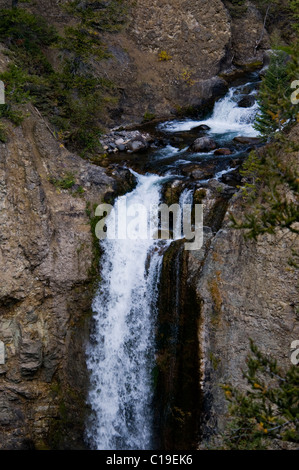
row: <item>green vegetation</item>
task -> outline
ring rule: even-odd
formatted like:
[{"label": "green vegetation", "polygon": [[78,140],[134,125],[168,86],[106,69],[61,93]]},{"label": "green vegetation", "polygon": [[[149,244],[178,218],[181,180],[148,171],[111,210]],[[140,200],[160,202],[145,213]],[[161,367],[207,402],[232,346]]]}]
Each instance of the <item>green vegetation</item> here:
[{"label": "green vegetation", "polygon": [[92,236],[93,250],[93,259],[91,267],[89,272],[89,276],[93,279],[94,283],[94,289],[96,289],[99,284],[99,266],[102,250],[99,240],[96,235],[96,226],[100,219],[100,217],[94,215],[97,205],[95,204],[92,209],[90,202],[87,202],[85,211],[89,219],[91,232]]},{"label": "green vegetation", "polygon": [[292,88],[291,83],[297,78],[299,66],[299,40],[297,39],[292,45],[274,53],[269,67],[262,81],[258,98],[260,110],[256,120],[255,127],[268,143],[264,148],[252,152],[243,166],[242,175],[246,181],[242,191],[246,203],[243,219],[238,221],[232,214],[231,219],[235,228],[245,229],[245,236],[255,239],[260,235],[265,233],[274,234],[279,230],[284,229],[295,234],[299,233],[296,224],[299,220],[299,186],[298,163],[298,142],[292,142],[290,138],[290,132],[293,126],[297,124],[299,115],[299,107],[291,101]]},{"label": "green vegetation", "polygon": [[71,173],[67,173],[67,175],[62,179],[60,179],[50,178],[50,182],[55,186],[58,188],[65,189],[71,189],[75,184],[75,178],[73,174]]},{"label": "green vegetation", "polygon": [[127,4],[125,0],[114,0],[106,1],[90,0],[87,5],[80,0],[76,0],[74,1],[69,1],[64,8],[70,13],[79,19],[81,23],[88,28],[91,28],[97,31],[101,32],[105,31],[112,32],[118,31],[123,27],[127,20],[128,10]]},{"label": "green vegetation", "polygon": [[[244,197],[246,201],[246,209],[243,220],[239,222],[231,213],[231,218],[234,228],[245,229],[245,236],[256,240],[258,236],[265,233],[274,234],[280,229],[286,229],[295,234],[299,233],[296,223],[299,221],[299,176],[295,160],[294,165],[290,164],[293,147],[283,141],[273,144],[267,148],[252,152],[243,167],[242,175],[246,177],[247,182],[242,189]],[[281,157],[282,152],[284,155],[289,152],[290,160]]]},{"label": "green vegetation", "polygon": [[247,361],[247,371],[243,373],[248,385],[248,390],[243,393],[229,385],[224,385],[225,396],[229,403],[230,413],[233,417],[224,436],[224,448],[229,449],[252,450],[268,449],[273,444],[273,439],[294,443],[299,443],[299,368],[292,365],[285,373],[279,368],[276,361],[261,353],[251,340],[251,348],[252,354]]},{"label": "green vegetation", "polygon": [[[80,2],[68,2],[65,8],[74,13],[79,23],[66,27],[62,37],[52,27],[48,26],[44,19],[32,14],[23,7],[0,10],[0,41],[7,46],[12,61],[7,71],[0,75],[0,79],[5,83],[7,104],[0,107],[0,118],[10,119],[15,125],[19,125],[23,120],[22,104],[29,102],[33,103],[41,113],[47,116],[54,128],[54,133],[59,136],[59,140],[71,150],[80,152],[81,156],[94,159],[101,150],[99,139],[101,132],[100,117],[108,103],[115,102],[117,98],[110,96],[115,86],[108,80],[96,76],[92,64],[93,60],[99,61],[109,57],[101,38],[100,30],[112,31],[117,29],[124,23],[126,9],[123,1],[117,0],[109,2],[90,2],[88,8],[81,8]],[[50,49],[59,51],[59,62],[55,69],[48,59]]]},{"label": "green vegetation", "polygon": [[167,61],[172,59],[172,55],[171,57],[167,52],[168,51],[163,50],[161,51],[160,52],[158,56],[160,62],[161,61]]}]

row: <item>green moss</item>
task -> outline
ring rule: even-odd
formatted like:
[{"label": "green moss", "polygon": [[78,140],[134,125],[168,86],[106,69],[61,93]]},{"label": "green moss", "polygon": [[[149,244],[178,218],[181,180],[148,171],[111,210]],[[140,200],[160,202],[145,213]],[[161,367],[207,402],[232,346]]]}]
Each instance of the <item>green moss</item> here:
[{"label": "green moss", "polygon": [[209,352],[209,358],[212,364],[213,369],[216,371],[218,368],[221,362],[220,358],[216,357],[212,352]]},{"label": "green moss", "polygon": [[147,111],[144,114],[143,118],[143,122],[149,122],[155,119],[156,116],[154,116],[156,115]]},{"label": "green moss", "polygon": [[75,178],[73,174],[71,173],[67,173],[64,178],[60,179],[50,178],[50,181],[55,187],[63,189],[71,189],[75,184]]},{"label": "green moss", "polygon": [[206,190],[202,188],[201,189],[197,189],[194,193],[194,194],[193,201],[194,199],[194,204],[202,204],[202,203],[206,196]]},{"label": "green moss", "polygon": [[68,439],[68,435],[73,432],[74,427],[78,427],[78,432],[81,433],[81,428],[82,428],[87,410],[85,398],[84,394],[73,387],[62,385],[60,379],[55,379],[51,385],[52,398],[57,402],[57,412],[56,417],[51,420],[49,424],[49,432],[47,438],[41,444],[45,446],[47,449],[56,450],[63,450],[71,448]]},{"label": "green moss", "polygon": [[175,106],[176,116],[180,117],[184,117],[188,116],[193,117],[198,115],[198,109],[195,107],[191,105],[184,106],[176,105]]}]

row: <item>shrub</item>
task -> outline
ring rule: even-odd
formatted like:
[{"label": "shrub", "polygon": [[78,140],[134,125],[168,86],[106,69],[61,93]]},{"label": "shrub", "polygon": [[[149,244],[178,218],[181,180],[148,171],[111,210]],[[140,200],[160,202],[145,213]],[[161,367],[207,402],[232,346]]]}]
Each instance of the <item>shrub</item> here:
[{"label": "shrub", "polygon": [[292,365],[285,373],[279,368],[276,361],[261,353],[252,340],[250,344],[252,354],[247,358],[247,371],[243,373],[248,383],[248,390],[243,392],[229,385],[224,385],[225,396],[229,403],[230,414],[232,418],[224,437],[225,447],[229,449],[240,449],[255,450],[271,448],[274,439],[295,443],[299,443],[299,368]]},{"label": "shrub", "polygon": [[71,173],[67,173],[64,178],[60,179],[50,178],[50,181],[55,187],[63,189],[68,189],[72,188],[75,184],[75,178],[73,174]]},{"label": "shrub", "polygon": [[162,50],[159,54],[159,61],[167,61],[172,59],[172,55],[171,57],[165,50]]}]

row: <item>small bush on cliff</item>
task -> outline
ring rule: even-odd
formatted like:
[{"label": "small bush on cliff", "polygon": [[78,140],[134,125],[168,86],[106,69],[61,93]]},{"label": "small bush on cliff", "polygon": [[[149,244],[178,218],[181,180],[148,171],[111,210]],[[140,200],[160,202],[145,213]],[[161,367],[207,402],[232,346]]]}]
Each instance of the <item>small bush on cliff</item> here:
[{"label": "small bush on cliff", "polygon": [[245,393],[229,385],[223,386],[229,406],[231,421],[224,436],[225,449],[237,449],[254,450],[271,448],[274,439],[295,443],[299,443],[299,368],[292,365],[285,373],[279,368],[276,361],[261,353],[251,340],[251,349],[252,355],[247,358],[247,371],[243,373],[248,385],[248,389]]},{"label": "small bush on cliff", "polygon": [[158,57],[160,62],[161,61],[167,61],[172,59],[172,56],[167,53],[167,51],[163,50],[159,53]]}]

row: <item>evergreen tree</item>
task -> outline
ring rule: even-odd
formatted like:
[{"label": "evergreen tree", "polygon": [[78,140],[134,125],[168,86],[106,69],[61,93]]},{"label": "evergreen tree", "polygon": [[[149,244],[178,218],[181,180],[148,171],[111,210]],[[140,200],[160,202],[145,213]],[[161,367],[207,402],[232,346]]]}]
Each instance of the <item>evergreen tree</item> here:
[{"label": "evergreen tree", "polygon": [[241,449],[254,450],[265,449],[273,447],[273,439],[286,441],[290,443],[299,443],[299,368],[293,364],[285,374],[279,368],[276,361],[261,353],[251,340],[251,350],[253,354],[247,359],[247,370],[244,374],[248,384],[248,390],[243,392],[229,385],[224,385],[225,396],[229,403],[230,414],[232,418],[224,435],[224,448],[229,449]]},{"label": "evergreen tree", "polygon": [[288,62],[288,55],[283,51],[275,51],[271,58],[269,67],[265,75],[260,88],[258,101],[260,108],[254,127],[260,132],[265,139],[269,139],[274,136],[277,131],[281,131],[285,123],[296,120],[296,108],[291,104],[290,96],[292,91],[290,85],[295,74],[293,64]]}]

